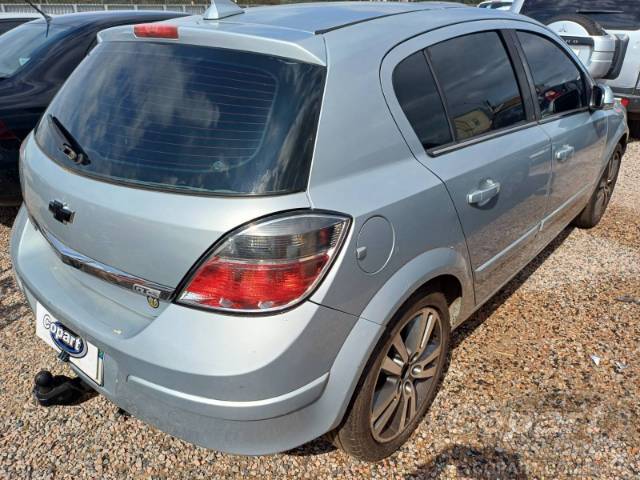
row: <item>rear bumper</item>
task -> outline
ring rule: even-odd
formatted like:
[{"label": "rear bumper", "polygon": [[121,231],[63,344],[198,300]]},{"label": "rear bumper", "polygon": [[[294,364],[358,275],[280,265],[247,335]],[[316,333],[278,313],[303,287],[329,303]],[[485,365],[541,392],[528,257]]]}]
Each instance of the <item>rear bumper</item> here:
[{"label": "rear bumper", "polygon": [[239,454],[268,454],[289,449],[311,440],[334,428],[340,421],[364,366],[381,330],[380,325],[309,302],[282,314],[262,317],[224,316],[164,303],[155,317],[137,313],[90,288],[88,276],[60,262],[42,236],[31,224],[23,206],[16,220],[12,237],[12,257],[18,281],[33,309],[38,301],[63,323],[96,345],[104,354],[103,386],[97,386],[79,372],[96,390],[133,415],[173,435],[205,447]]}]

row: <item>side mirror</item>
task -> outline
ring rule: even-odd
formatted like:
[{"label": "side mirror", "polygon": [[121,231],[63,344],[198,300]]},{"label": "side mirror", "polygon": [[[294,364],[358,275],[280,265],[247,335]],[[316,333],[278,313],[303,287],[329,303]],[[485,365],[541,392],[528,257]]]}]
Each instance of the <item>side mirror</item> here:
[{"label": "side mirror", "polygon": [[593,87],[590,104],[590,108],[593,110],[606,110],[613,109],[615,105],[615,98],[614,94],[612,90],[608,85],[604,84],[598,84]]}]

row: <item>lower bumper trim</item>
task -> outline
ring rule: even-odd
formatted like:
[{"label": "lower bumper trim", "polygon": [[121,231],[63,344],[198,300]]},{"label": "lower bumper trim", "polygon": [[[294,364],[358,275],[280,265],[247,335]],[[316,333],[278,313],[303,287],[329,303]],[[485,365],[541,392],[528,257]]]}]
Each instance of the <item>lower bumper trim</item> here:
[{"label": "lower bumper trim", "polygon": [[141,378],[131,375],[126,378],[131,389],[137,390],[141,393],[151,395],[178,408],[185,409],[197,414],[215,418],[222,418],[228,420],[239,420],[244,421],[263,420],[284,415],[300,409],[308,405],[320,397],[329,379],[329,372],[313,381],[293,391],[277,397],[252,401],[230,401],[213,399],[181,392],[153,383]]}]

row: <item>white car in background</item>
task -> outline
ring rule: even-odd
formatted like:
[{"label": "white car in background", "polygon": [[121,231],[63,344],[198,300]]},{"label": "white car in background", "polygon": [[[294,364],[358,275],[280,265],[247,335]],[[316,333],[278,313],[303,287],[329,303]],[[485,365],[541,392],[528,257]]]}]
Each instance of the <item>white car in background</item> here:
[{"label": "white car in background", "polygon": [[531,17],[546,25],[562,37],[586,66],[594,78],[605,80],[626,107],[631,135],[640,138],[640,2],[636,0],[515,0],[511,11]]}]

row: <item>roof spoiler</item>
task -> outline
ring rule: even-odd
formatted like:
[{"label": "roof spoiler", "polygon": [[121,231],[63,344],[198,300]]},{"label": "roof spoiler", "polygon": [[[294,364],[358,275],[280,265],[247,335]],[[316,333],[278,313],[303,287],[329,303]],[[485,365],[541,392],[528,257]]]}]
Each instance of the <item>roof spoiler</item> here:
[{"label": "roof spoiler", "polygon": [[244,13],[244,10],[231,0],[212,0],[211,4],[204,14],[203,17],[204,20],[216,20]]}]

